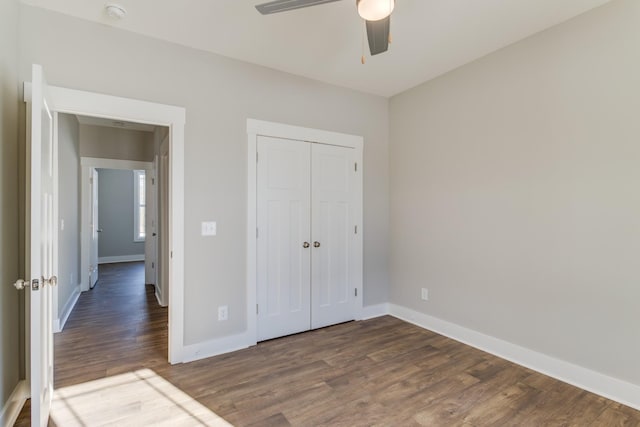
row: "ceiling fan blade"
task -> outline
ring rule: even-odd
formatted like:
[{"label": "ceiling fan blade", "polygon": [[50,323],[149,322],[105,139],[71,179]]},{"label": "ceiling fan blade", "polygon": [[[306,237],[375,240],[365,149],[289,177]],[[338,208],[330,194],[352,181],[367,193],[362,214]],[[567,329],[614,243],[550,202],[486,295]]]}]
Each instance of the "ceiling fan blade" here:
[{"label": "ceiling fan blade", "polygon": [[276,0],[254,6],[263,15],[276,13],[303,8],[314,6],[341,0]]},{"label": "ceiling fan blade", "polygon": [[390,29],[390,24],[391,16],[377,21],[366,21],[366,26],[369,48],[372,56],[382,53],[388,50]]}]

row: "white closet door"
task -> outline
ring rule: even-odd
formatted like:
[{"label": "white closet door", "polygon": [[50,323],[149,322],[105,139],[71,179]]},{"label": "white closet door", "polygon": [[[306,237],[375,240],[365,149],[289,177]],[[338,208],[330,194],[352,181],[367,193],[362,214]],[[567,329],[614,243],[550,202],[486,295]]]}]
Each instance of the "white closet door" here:
[{"label": "white closet door", "polygon": [[311,248],[304,245],[310,241],[310,143],[267,137],[258,137],[257,194],[257,264],[258,340],[264,340],[308,330],[311,326],[310,277],[310,264]]},{"label": "white closet door", "polygon": [[351,259],[355,241],[353,197],[355,187],[354,150],[349,148],[318,144],[312,144],[312,251],[312,329],[314,329],[355,319],[355,286],[351,278]]}]

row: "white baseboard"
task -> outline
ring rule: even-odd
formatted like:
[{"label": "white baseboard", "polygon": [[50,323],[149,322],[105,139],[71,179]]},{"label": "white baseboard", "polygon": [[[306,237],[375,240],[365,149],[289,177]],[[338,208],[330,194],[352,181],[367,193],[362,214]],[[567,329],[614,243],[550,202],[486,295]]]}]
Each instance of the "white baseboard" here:
[{"label": "white baseboard", "polygon": [[366,320],[382,316],[389,314],[389,304],[387,303],[380,304],[368,306],[363,307],[359,321],[360,320]]},{"label": "white baseboard", "polygon": [[182,360],[184,363],[207,358],[247,348],[256,344],[249,335],[247,332],[220,338],[201,343],[184,346],[182,352]]},{"label": "white baseboard", "polygon": [[7,426],[13,426],[17,419],[24,404],[30,395],[29,386],[25,380],[21,380],[16,386],[6,402],[5,402],[0,413],[0,426],[6,427]]},{"label": "white baseboard", "polygon": [[114,256],[104,257],[100,257],[98,260],[98,264],[119,263],[123,262],[127,262],[144,261],[146,256],[143,254],[137,254],[135,255]]},{"label": "white baseboard", "polygon": [[466,344],[559,380],[631,407],[640,410],[640,385],[629,383],[606,375],[499,339],[413,310],[399,305],[389,304],[389,314],[400,319]]},{"label": "white baseboard", "polygon": [[163,300],[161,292],[159,292],[159,287],[156,285],[154,285],[155,292],[154,293],[156,297],[158,304],[163,307],[166,307],[167,305],[163,303]]},{"label": "white baseboard", "polygon": [[73,290],[62,311],[62,315],[57,319],[54,320],[54,326],[53,324],[54,334],[62,331],[67,321],[69,316],[76,304],[79,298],[80,294],[80,286],[76,286]]}]

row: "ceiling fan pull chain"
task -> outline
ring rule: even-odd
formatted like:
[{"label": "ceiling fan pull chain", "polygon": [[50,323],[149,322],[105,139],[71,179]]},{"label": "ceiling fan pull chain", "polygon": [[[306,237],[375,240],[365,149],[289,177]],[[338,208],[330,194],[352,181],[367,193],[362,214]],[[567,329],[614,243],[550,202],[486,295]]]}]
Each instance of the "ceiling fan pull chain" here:
[{"label": "ceiling fan pull chain", "polygon": [[361,62],[363,65],[366,63],[365,52],[365,42],[366,26],[366,22],[367,21],[363,20],[363,29],[362,36],[361,47],[362,51]]},{"label": "ceiling fan pull chain", "polygon": [[[391,44],[392,44],[392,35],[391,30],[389,30],[388,39],[388,43]],[[393,7],[392,2],[395,0],[389,0],[389,10],[393,10]],[[389,29],[390,27],[391,14],[389,17]]]}]

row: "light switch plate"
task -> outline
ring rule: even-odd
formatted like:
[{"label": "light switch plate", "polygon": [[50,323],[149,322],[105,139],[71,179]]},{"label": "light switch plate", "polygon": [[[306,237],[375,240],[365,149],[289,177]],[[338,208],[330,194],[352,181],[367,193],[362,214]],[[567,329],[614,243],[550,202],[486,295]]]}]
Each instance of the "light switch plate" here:
[{"label": "light switch plate", "polygon": [[215,236],[217,233],[217,227],[216,222],[212,221],[207,221],[209,222],[202,222],[202,230],[201,232],[202,236]]}]

